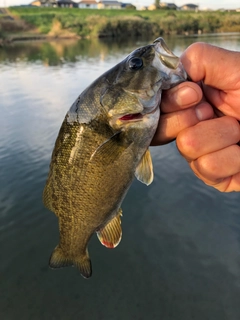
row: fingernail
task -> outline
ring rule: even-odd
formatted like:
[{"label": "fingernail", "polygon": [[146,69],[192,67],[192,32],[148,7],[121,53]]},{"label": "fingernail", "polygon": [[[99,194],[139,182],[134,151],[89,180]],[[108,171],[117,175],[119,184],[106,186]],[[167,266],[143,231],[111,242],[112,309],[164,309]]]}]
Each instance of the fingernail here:
[{"label": "fingernail", "polygon": [[200,100],[199,93],[192,88],[193,87],[187,86],[185,85],[184,87],[180,88],[173,93],[174,98],[179,105],[184,106],[192,105]]},{"label": "fingernail", "polygon": [[207,120],[213,118],[214,113],[212,108],[208,103],[204,102],[198,105],[197,105],[195,109],[196,115],[199,121]]}]

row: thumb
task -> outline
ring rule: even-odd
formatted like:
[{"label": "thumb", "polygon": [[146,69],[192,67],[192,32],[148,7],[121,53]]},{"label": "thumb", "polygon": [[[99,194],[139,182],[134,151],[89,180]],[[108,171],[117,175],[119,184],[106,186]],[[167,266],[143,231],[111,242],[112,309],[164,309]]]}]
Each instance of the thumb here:
[{"label": "thumb", "polygon": [[236,67],[240,65],[240,54],[237,52],[231,51],[208,44],[198,42],[200,43],[195,43],[188,47],[181,57],[181,60],[184,66],[186,71],[191,78],[194,82],[201,81],[206,85],[225,91],[230,90],[234,90],[239,82],[239,75],[236,71]]}]

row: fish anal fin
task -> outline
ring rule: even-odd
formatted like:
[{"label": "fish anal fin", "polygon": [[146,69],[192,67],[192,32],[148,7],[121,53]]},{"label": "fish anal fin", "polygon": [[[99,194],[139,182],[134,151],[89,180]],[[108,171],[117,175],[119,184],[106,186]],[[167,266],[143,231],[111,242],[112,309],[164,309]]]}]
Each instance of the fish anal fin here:
[{"label": "fish anal fin", "polygon": [[108,248],[114,248],[120,243],[122,236],[121,219],[122,211],[120,208],[117,215],[103,228],[96,232],[99,240],[102,244]]},{"label": "fish anal fin", "polygon": [[67,257],[64,252],[60,246],[57,246],[54,250],[50,258],[49,262],[49,266],[54,269],[56,268],[60,268],[69,266],[73,266],[77,267],[81,274],[84,278],[88,278],[91,277],[92,273],[91,261],[90,259],[87,250],[85,255],[81,254],[77,256],[71,257]]},{"label": "fish anal fin", "polygon": [[153,172],[153,168],[151,156],[149,149],[147,149],[137,167],[135,173],[136,178],[141,182],[147,185],[149,185],[152,183],[154,175]]}]

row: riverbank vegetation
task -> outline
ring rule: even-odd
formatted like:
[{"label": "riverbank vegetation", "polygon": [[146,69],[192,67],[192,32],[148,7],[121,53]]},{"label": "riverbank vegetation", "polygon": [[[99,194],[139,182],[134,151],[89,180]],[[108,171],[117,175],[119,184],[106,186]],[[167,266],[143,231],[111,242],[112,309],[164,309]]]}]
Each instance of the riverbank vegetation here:
[{"label": "riverbank vegetation", "polygon": [[212,12],[190,12],[166,10],[143,11],[129,10],[108,10],[65,8],[13,7],[8,9],[8,15],[0,15],[0,37],[7,37],[9,34],[30,33],[54,37],[79,37],[83,38],[90,37],[116,37],[157,36],[162,35],[206,33],[231,32],[240,32],[240,12],[220,12],[216,11]]}]

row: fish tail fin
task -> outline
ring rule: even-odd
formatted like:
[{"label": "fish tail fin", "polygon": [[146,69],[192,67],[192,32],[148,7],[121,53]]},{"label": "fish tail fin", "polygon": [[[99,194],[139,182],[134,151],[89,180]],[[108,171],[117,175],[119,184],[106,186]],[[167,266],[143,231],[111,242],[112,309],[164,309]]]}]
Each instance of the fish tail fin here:
[{"label": "fish tail fin", "polygon": [[67,257],[65,255],[61,247],[59,246],[57,246],[52,253],[52,254],[49,261],[49,265],[50,267],[55,269],[56,268],[60,268],[70,266],[74,265],[73,264],[73,262]]},{"label": "fish tail fin", "polygon": [[60,246],[57,246],[54,250],[50,258],[49,262],[49,266],[52,268],[60,268],[69,266],[73,266],[73,265],[77,267],[81,274],[84,278],[88,278],[91,277],[92,273],[91,261],[88,254],[87,250],[86,249],[86,254],[81,254],[72,258],[66,256],[64,252]]}]

